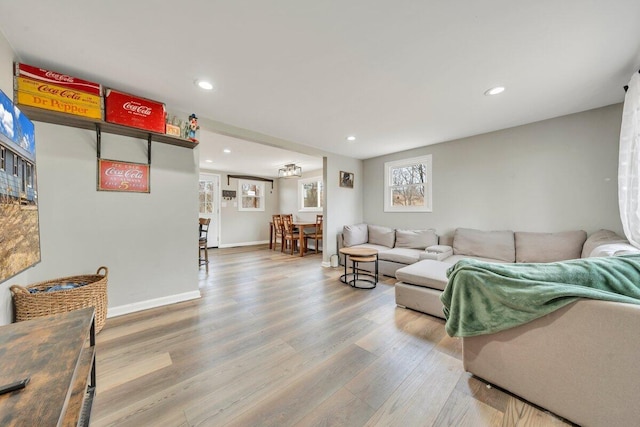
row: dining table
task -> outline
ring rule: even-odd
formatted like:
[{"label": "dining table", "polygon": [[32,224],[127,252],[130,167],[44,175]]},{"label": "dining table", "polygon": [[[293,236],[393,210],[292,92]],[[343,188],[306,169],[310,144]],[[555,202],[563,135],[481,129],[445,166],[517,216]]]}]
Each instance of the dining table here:
[{"label": "dining table", "polygon": [[[304,256],[304,251],[302,250],[304,242],[304,238],[305,236],[303,230],[311,227],[315,228],[316,224],[315,222],[304,222],[296,221],[292,223],[293,227],[299,229],[299,247],[300,257]],[[269,243],[269,250],[273,249],[275,232],[274,231],[274,225],[272,220],[269,223],[270,232]]]}]

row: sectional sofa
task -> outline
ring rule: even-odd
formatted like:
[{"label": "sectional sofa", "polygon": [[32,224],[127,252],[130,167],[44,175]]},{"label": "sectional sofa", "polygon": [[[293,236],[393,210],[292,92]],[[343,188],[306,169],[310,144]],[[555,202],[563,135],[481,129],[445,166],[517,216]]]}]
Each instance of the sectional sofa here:
[{"label": "sectional sofa", "polygon": [[[444,319],[443,306],[439,299],[448,281],[446,271],[460,259],[471,258],[483,261],[503,263],[526,262],[551,262],[593,256],[606,256],[622,253],[638,251],[623,238],[610,230],[598,230],[587,239],[587,232],[580,230],[553,233],[501,231],[485,231],[458,227],[451,236],[438,236],[434,229],[412,230],[397,229],[369,224],[346,225],[338,238],[338,247],[366,247],[378,250],[379,273],[399,279],[395,286],[396,304]],[[372,269],[371,265],[362,264],[363,269]]]},{"label": "sectional sofa", "polygon": [[[344,225],[343,232],[339,234],[337,239],[338,251],[343,247],[358,247],[371,248],[378,251],[379,267],[379,273],[393,278],[398,269],[425,259],[443,259],[452,254],[449,248],[444,248],[444,252],[439,253],[437,247],[439,238],[433,229],[411,230],[395,229],[387,227],[368,224]],[[362,268],[372,271],[373,267],[363,263]],[[344,266],[344,256],[340,255],[340,264]],[[426,248],[431,248],[430,252]]]},{"label": "sectional sofa", "polygon": [[[574,423],[585,426],[623,426],[638,425],[640,407],[636,402],[639,391],[640,365],[636,362],[640,349],[640,341],[634,338],[640,327],[640,305],[585,299],[580,299],[562,308],[525,324],[495,333],[462,338],[463,369],[488,382],[509,391]],[[395,286],[397,304],[443,318],[442,306],[439,297],[447,283],[446,270],[461,258],[472,258],[495,262],[546,262],[577,258],[612,256],[640,252],[612,231],[600,230],[588,237],[584,231],[557,233],[491,232],[458,228],[451,238],[439,237],[438,247],[412,248],[417,252],[417,261],[402,266],[397,262],[392,266],[399,281]],[[347,230],[343,242],[350,243],[351,233]],[[374,230],[374,244],[380,245]],[[383,251],[392,251],[393,247],[384,246]]]}]

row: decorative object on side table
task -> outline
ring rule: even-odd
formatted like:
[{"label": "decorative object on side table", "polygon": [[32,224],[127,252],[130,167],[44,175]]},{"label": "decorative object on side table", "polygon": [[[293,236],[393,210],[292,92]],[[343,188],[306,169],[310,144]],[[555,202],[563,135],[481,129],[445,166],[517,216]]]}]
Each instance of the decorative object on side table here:
[{"label": "decorative object on side table", "polygon": [[353,188],[354,180],[354,174],[349,172],[341,171],[340,172],[339,179],[339,183],[340,187],[351,188]]}]

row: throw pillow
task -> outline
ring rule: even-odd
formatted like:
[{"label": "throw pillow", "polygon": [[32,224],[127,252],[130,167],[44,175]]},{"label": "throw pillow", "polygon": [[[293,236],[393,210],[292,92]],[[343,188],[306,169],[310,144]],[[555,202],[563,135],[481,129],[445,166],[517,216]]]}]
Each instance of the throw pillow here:
[{"label": "throw pillow", "polygon": [[438,241],[438,237],[433,229],[417,230],[408,230],[396,229],[396,236],[395,247],[402,248],[424,249],[430,246],[437,245]]},{"label": "throw pillow", "polygon": [[391,228],[382,226],[372,225],[368,225],[368,243],[373,244],[394,248],[395,238],[395,230]]},{"label": "throw pillow", "polygon": [[356,224],[356,225],[343,226],[343,242],[345,247],[348,247],[361,244],[367,243],[368,239],[368,229],[367,224]]},{"label": "throw pillow", "polygon": [[610,230],[600,229],[592,234],[586,241],[583,246],[581,257],[584,258],[591,256],[591,253],[599,246],[604,244],[623,243],[629,243],[626,239],[621,236]]}]

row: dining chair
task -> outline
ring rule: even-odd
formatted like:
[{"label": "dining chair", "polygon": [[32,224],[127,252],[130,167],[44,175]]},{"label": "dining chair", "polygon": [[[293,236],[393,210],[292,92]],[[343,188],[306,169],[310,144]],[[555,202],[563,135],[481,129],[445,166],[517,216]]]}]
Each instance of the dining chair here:
[{"label": "dining chair", "polygon": [[199,218],[199,251],[198,258],[199,265],[207,265],[208,269],[208,233],[209,227],[211,220],[210,218]]},{"label": "dining chair", "polygon": [[323,218],[323,214],[317,214],[316,217],[316,223],[315,227],[311,227],[304,230],[305,236],[304,235],[305,241],[305,247],[308,248],[309,246],[307,241],[310,239],[314,240],[314,253],[318,253],[318,240],[322,240]]},{"label": "dining chair", "polygon": [[300,232],[294,229],[291,216],[285,215],[282,217],[283,229],[283,243],[285,243],[285,249],[290,247],[290,254],[293,255],[294,250],[297,243],[301,241],[303,246],[297,249],[303,253],[305,244],[304,245],[305,239],[300,240]]},{"label": "dining chair", "polygon": [[273,249],[276,250],[276,246],[278,242],[278,236],[280,239],[280,249],[283,253],[284,249],[283,228],[282,217],[279,213],[274,215],[272,215],[273,233],[273,239],[274,237],[273,245]]},{"label": "dining chair", "polygon": [[[285,216],[290,221],[293,223],[294,219],[293,218],[293,214],[283,214],[281,215],[284,221]],[[298,227],[294,225],[293,228],[294,232],[296,232],[298,231]]]}]

